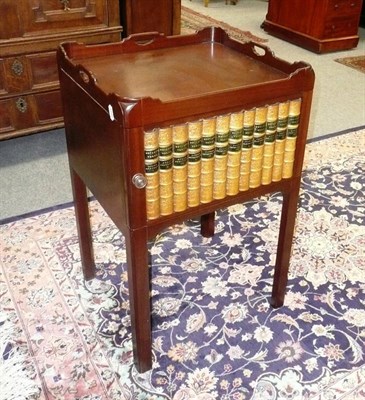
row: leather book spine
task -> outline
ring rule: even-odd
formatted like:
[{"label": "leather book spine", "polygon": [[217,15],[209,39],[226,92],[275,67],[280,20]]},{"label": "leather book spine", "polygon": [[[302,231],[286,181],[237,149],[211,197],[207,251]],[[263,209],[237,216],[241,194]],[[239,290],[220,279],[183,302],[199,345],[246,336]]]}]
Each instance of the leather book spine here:
[{"label": "leather book spine", "polygon": [[157,128],[152,130],[144,133],[144,149],[145,171],[147,183],[146,186],[146,202],[147,218],[150,220],[158,218],[160,215],[160,202],[159,181],[159,177],[158,136],[158,132]]},{"label": "leather book spine", "polygon": [[215,145],[215,140],[216,118],[210,118],[208,119],[203,119],[202,124],[202,144],[201,167],[201,184],[200,199],[201,203],[210,203],[213,199],[213,185],[214,167]]},{"label": "leather book spine", "polygon": [[230,116],[228,146],[227,173],[226,195],[234,195],[238,194],[239,190],[240,164],[241,155],[242,147],[242,143],[244,120],[244,113],[242,110],[241,112],[233,113]]},{"label": "leather book spine", "polygon": [[173,132],[173,196],[174,212],[178,212],[186,210],[187,206],[187,189],[188,145],[188,125],[186,124],[172,126]]},{"label": "leather book spine", "polygon": [[253,142],[250,174],[249,187],[254,188],[261,186],[262,167],[263,155],[266,129],[267,107],[265,106],[256,108],[255,117]]},{"label": "leather book spine", "polygon": [[160,204],[160,212],[162,216],[169,215],[173,213],[173,172],[172,143],[172,127],[167,127],[165,128],[159,128],[159,160]]},{"label": "leather book spine", "polygon": [[198,206],[200,203],[201,169],[201,157],[202,149],[201,151],[202,133],[203,125],[202,121],[197,121],[188,123],[188,175],[187,179],[188,193],[188,207]]},{"label": "leather book spine", "polygon": [[245,191],[249,189],[249,182],[251,166],[252,151],[254,131],[255,113],[255,108],[250,110],[245,110],[243,120],[243,130],[240,163],[239,191]]},{"label": "leather book spine", "polygon": [[301,103],[301,99],[297,99],[290,102],[289,107],[289,111],[287,133],[284,155],[283,174],[283,178],[288,178],[292,177],[295,154],[297,136],[300,117]]},{"label": "leather book spine", "polygon": [[284,159],[285,146],[287,130],[289,110],[289,102],[290,101],[279,103],[278,116],[278,120],[276,136],[274,152],[273,170],[272,177],[272,182],[277,182],[282,179],[282,175]]},{"label": "leather book spine", "polygon": [[275,142],[276,136],[278,117],[278,112],[279,104],[273,104],[268,106],[267,111],[267,118],[265,138],[263,155],[261,184],[266,185],[270,184],[272,181],[272,177],[274,154]]},{"label": "leather book spine", "polygon": [[227,166],[228,154],[228,146],[229,128],[230,118],[229,114],[225,115],[217,116],[216,121],[215,149],[214,163],[213,190],[213,199],[222,199],[226,197]]}]

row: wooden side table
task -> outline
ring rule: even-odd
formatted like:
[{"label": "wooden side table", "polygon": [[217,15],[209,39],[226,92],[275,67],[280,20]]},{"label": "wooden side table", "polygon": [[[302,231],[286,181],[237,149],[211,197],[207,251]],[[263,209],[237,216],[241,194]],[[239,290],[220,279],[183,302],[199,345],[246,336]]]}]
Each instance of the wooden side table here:
[{"label": "wooden side table", "polygon": [[140,372],[150,369],[152,364],[151,347],[150,286],[147,241],[168,226],[201,216],[202,235],[214,235],[214,213],[218,209],[272,192],[282,192],[283,204],[271,303],[274,308],[283,305],[290,255],[315,74],[307,63],[300,62],[292,64],[275,57],[268,48],[252,43],[243,44],[233,40],[220,28],[207,28],[193,35],[167,37],[157,34],[135,35],[117,44],[89,46],[73,43],[63,44],[57,51],[70,165],[82,262],[86,279],[91,279],[95,273],[86,188],[90,189],[112,220],[125,236],[126,244],[131,315],[135,363]]}]

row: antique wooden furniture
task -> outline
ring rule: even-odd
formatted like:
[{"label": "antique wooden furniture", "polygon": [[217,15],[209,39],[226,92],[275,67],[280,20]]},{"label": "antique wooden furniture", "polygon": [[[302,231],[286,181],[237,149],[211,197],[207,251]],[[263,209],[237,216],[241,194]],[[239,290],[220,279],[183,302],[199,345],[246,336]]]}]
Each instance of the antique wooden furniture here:
[{"label": "antique wooden furniture", "polygon": [[130,34],[146,32],[158,32],[167,35],[175,35],[180,34],[181,20],[181,0],[156,0],[152,1],[148,0],[126,0],[120,2],[121,10],[121,20],[123,27],[123,36],[129,36]]},{"label": "antique wooden furniture", "polygon": [[[168,226],[201,215],[202,235],[209,236],[214,234],[214,213],[218,209],[272,192],[283,192],[283,205],[271,304],[275,307],[283,305],[298,197],[314,80],[314,75],[310,66],[302,62],[291,64],[277,58],[265,47],[252,43],[243,44],[233,40],[220,28],[207,28],[193,35],[165,37],[157,34],[133,35],[120,43],[94,46],[63,44],[58,53],[61,89],[65,116],[65,126],[84,276],[88,279],[94,277],[94,264],[86,187],[90,189],[112,220],[125,236],[127,256],[129,289],[135,362],[139,371],[147,371],[151,366],[150,290],[147,241]],[[273,118],[268,109],[281,108]],[[271,155],[272,180],[268,175]]]},{"label": "antique wooden furniture", "polygon": [[63,126],[63,120],[58,78],[56,55],[56,49],[60,42],[73,40],[88,43],[102,43],[120,40],[121,25],[119,27],[119,0],[56,0],[52,1],[38,0],[0,0],[0,140],[55,128]]},{"label": "antique wooden furniture", "polygon": [[[232,5],[236,5],[237,1],[238,0],[230,0],[229,3]],[[209,0],[204,0],[204,6],[207,7],[208,7],[209,3]],[[228,4],[228,1],[229,0],[225,0],[225,4]],[[191,1],[193,0],[189,0]]]},{"label": "antique wooden furniture", "polygon": [[359,41],[358,30],[362,4],[362,0],[269,0],[268,11],[266,18],[262,25],[263,29],[270,34],[317,53],[323,53],[350,49],[356,47]]}]

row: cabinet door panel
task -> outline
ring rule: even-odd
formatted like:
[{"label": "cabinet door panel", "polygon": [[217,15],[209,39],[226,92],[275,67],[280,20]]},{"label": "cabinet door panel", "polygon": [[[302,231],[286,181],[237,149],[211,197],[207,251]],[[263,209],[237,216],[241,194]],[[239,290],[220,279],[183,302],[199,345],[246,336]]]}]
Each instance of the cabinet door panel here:
[{"label": "cabinet door panel", "polygon": [[97,26],[108,26],[107,9],[107,5],[105,0],[35,0],[32,2],[26,1],[26,12],[23,18],[24,32],[30,34],[32,33],[37,34],[54,30],[60,31],[75,28],[91,28]]},{"label": "cabinet door panel", "polygon": [[21,20],[20,17],[21,14],[19,6],[20,6],[19,1],[11,0],[2,0],[0,3],[0,16],[1,20],[0,25],[0,40],[16,37],[22,36],[23,33]]}]

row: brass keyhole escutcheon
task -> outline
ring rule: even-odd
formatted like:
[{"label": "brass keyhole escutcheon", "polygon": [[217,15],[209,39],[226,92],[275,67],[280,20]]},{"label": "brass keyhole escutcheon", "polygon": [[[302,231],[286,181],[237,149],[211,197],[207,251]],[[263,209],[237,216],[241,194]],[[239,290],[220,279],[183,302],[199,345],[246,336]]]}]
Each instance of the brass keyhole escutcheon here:
[{"label": "brass keyhole escutcheon", "polygon": [[23,74],[24,68],[22,62],[17,59],[15,59],[11,67],[12,72],[16,75],[19,76],[21,76]]},{"label": "brass keyhole escutcheon", "polygon": [[17,99],[16,104],[17,109],[21,112],[24,113],[26,112],[28,107],[26,99],[25,99],[21,97]]},{"label": "brass keyhole escutcheon", "polygon": [[61,0],[59,1],[63,4],[64,10],[65,11],[71,10],[70,9],[69,5],[70,1],[71,0]]}]

